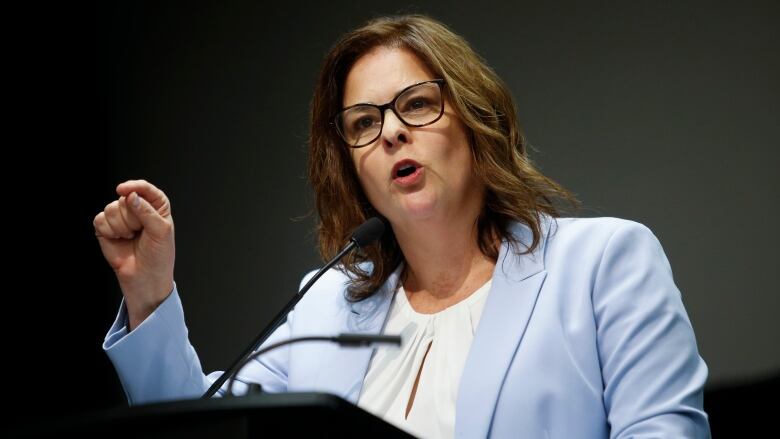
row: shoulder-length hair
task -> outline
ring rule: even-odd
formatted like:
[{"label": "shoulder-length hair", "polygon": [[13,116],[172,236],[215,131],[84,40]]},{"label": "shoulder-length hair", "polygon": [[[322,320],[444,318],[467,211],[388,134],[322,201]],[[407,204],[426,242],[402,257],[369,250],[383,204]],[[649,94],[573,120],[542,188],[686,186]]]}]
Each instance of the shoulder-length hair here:
[{"label": "shoulder-length hair", "polygon": [[[331,120],[341,107],[346,76],[359,57],[378,47],[401,48],[409,50],[419,57],[434,74],[446,81],[445,95],[466,128],[472,153],[476,176],[485,185],[485,203],[477,221],[478,248],[487,256],[497,260],[499,250],[496,237],[508,240],[519,254],[533,252],[541,237],[541,215],[559,217],[560,200],[575,207],[579,204],[570,193],[534,168],[526,155],[526,142],[517,118],[514,102],[507,86],[463,38],[454,33],[441,23],[420,14],[375,19],[341,37],[326,55],[318,77],[310,108],[309,178],[313,188],[319,220],[317,227],[320,253],[325,260],[335,256],[349,238],[353,229],[372,216],[380,216],[368,200],[360,184],[347,146],[338,135]],[[351,279],[347,298],[355,302],[369,297],[380,287],[404,258],[392,230],[387,230],[378,244],[367,247],[345,259],[341,268]],[[521,252],[518,244],[509,231],[509,224],[515,221],[528,225],[533,234],[532,243]]]}]

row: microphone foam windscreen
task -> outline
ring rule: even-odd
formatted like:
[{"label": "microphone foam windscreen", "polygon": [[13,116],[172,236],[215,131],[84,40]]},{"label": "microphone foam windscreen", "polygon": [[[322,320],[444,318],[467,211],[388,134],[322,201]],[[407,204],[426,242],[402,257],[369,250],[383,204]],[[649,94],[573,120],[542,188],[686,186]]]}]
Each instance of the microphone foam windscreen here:
[{"label": "microphone foam windscreen", "polygon": [[379,217],[372,217],[355,229],[352,235],[352,239],[358,247],[363,247],[371,244],[381,237],[385,230],[385,224]]}]

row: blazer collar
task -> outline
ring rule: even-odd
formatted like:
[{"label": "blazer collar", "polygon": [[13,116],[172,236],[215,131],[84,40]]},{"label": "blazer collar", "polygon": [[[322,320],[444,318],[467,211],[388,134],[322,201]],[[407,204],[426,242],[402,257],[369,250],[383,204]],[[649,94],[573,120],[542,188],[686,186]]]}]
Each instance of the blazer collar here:
[{"label": "blazer collar", "polygon": [[[494,272],[490,292],[463,371],[457,401],[457,413],[468,413],[468,422],[465,416],[456,418],[456,436],[487,437],[492,416],[503,379],[524,333],[546,274],[543,257],[547,238],[554,220],[541,216],[542,235],[538,247],[531,254],[517,255],[506,239],[502,243]],[[337,348],[329,350],[331,356],[327,361],[317,380],[318,388],[342,396],[356,405],[374,348]],[[362,301],[349,304],[347,309],[349,313],[343,324],[342,332],[381,334],[383,330],[392,299],[397,289],[403,263],[389,277],[377,293]],[[519,223],[513,223],[509,229],[524,250],[532,241],[531,229]]]},{"label": "blazer collar", "polygon": [[390,303],[399,285],[399,280],[404,267],[402,262],[390,275],[377,292],[368,298],[359,302],[351,302],[349,306],[352,314],[348,320],[348,325],[351,331],[364,332],[373,332],[373,330],[381,330],[384,324]]},{"label": "blazer collar", "polygon": [[[328,350],[330,356],[325,362],[317,378],[317,389],[341,396],[356,405],[371,358],[375,348],[371,347],[335,347]],[[342,323],[339,332],[374,334],[382,333],[391,302],[397,287],[402,268],[402,264],[394,271],[376,293],[361,302],[350,302],[345,309],[348,314]]]},{"label": "blazer collar", "polygon": [[[524,334],[536,303],[537,297],[545,279],[544,258],[546,244],[555,220],[542,215],[541,229],[542,233],[538,247],[530,254],[518,255],[505,240],[502,244],[494,272],[491,288],[462,373],[456,405],[455,435],[459,437],[487,437],[498,398],[505,377]],[[532,241],[532,231],[526,226],[515,222],[512,227],[512,233],[521,245],[521,250],[528,247]]]}]

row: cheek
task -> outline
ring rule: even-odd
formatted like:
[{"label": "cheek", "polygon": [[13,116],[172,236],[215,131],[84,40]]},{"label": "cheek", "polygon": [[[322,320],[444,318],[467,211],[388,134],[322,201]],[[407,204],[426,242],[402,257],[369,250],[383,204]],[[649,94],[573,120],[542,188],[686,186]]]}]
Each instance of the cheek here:
[{"label": "cheek", "polygon": [[352,160],[352,164],[354,167],[358,182],[368,200],[372,205],[376,206],[378,200],[376,195],[379,191],[379,182],[373,167],[371,157],[364,154],[356,153],[351,154]]},{"label": "cheek", "polygon": [[457,139],[455,142],[450,144],[444,158],[447,168],[453,172],[458,181],[462,184],[467,184],[473,181],[475,173],[473,153],[464,131],[456,126],[452,131],[450,139]]},{"label": "cheek", "polygon": [[358,153],[359,152],[352,151],[350,155],[351,157],[351,164],[353,167],[358,178],[359,183],[365,188],[365,170],[364,161],[362,158],[362,154]]},{"label": "cheek", "polygon": [[351,152],[352,162],[359,180],[364,189],[367,190],[378,184],[378,177],[380,165],[378,158],[375,154],[369,154],[363,151],[357,150]]}]

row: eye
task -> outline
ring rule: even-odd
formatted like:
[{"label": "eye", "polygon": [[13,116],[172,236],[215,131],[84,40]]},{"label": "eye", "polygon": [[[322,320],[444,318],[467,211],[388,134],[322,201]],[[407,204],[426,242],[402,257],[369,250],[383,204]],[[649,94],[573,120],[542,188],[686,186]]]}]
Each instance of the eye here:
[{"label": "eye", "polygon": [[403,114],[410,115],[428,113],[438,108],[438,104],[435,103],[436,99],[423,93],[418,93],[404,99],[404,100],[400,102],[398,108]]},{"label": "eye", "polygon": [[409,109],[412,110],[416,110],[424,108],[427,104],[427,102],[424,98],[420,97],[409,102]]},{"label": "eye", "polygon": [[375,119],[371,117],[366,116],[357,119],[353,125],[354,129],[358,131],[370,128],[376,123]]},{"label": "eye", "polygon": [[346,111],[343,116],[342,126],[344,127],[347,133],[351,133],[355,135],[361,135],[365,132],[373,129],[381,123],[381,116],[375,108],[367,106],[357,106]]},{"label": "eye", "polygon": [[415,96],[405,102],[401,111],[406,112],[414,112],[426,109],[430,106],[430,102],[426,97],[422,96]]}]

